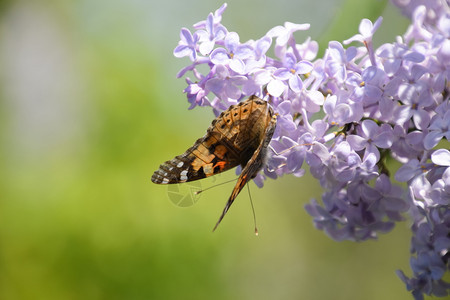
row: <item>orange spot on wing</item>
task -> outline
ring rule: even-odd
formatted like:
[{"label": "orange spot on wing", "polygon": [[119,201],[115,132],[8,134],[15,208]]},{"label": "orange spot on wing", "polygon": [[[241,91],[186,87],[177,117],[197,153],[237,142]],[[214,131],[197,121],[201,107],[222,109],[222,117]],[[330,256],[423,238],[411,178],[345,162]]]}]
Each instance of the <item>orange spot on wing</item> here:
[{"label": "orange spot on wing", "polygon": [[223,161],[219,161],[221,162],[216,163],[213,168],[213,169],[217,167],[218,165],[221,171],[225,168],[225,167],[227,163],[228,162]]}]

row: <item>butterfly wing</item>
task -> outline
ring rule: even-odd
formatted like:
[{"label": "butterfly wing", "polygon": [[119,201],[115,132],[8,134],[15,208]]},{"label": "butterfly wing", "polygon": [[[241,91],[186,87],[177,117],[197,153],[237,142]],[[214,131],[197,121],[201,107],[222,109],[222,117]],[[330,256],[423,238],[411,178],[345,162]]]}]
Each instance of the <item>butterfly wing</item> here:
[{"label": "butterfly wing", "polygon": [[151,180],[155,183],[160,184],[171,184],[197,180],[217,174],[235,167],[244,161],[247,162],[253,152],[249,155],[242,150],[249,148],[246,146],[255,140],[251,138],[248,124],[250,117],[254,118],[256,116],[252,112],[254,98],[260,99],[256,97],[250,97],[250,98],[236,105],[231,106],[212,122],[204,137],[197,140],[192,147],[187,150],[184,154],[177,156],[173,159],[161,164],[158,170],[154,172]]},{"label": "butterfly wing", "polygon": [[152,177],[152,182],[160,184],[171,184],[197,180],[222,172],[239,165],[238,155],[229,149],[219,133],[213,130],[208,130],[206,135],[195,142],[193,146],[187,150],[184,154],[178,156],[160,165],[159,169],[155,171]]},{"label": "butterfly wing", "polygon": [[273,111],[269,108],[269,120],[268,124],[265,124],[265,129],[263,137],[257,149],[252,156],[243,169],[222,213],[213,230],[214,231],[219,225],[231,206],[238,195],[242,189],[248,181],[254,178],[264,165],[267,153],[267,148],[273,135],[276,125],[276,119],[277,115],[273,115]]},{"label": "butterfly wing", "polygon": [[183,154],[161,164],[158,170],[152,176],[152,182],[159,184],[171,184],[197,180],[223,172],[239,165],[243,167],[242,172],[222,213],[214,229],[215,231],[237,196],[248,181],[254,178],[262,167],[266,156],[267,147],[273,135],[276,125],[276,117],[267,102],[255,96],[251,96],[250,98],[236,105],[231,106],[212,122],[204,137],[199,139]]}]

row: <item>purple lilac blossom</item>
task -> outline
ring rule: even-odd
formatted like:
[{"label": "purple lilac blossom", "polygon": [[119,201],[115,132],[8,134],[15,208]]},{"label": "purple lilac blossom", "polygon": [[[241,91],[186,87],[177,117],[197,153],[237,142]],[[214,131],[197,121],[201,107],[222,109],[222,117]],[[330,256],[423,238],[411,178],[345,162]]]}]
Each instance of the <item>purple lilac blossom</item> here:
[{"label": "purple lilac blossom", "polygon": [[[381,17],[374,23],[366,19],[362,20],[357,34],[342,42],[330,41],[323,57],[317,59],[318,43],[308,38],[302,44],[296,41],[294,32],[308,30],[310,25],[286,22],[283,26],[276,26],[258,39],[241,43],[237,32],[231,32],[221,23],[226,4],[194,26],[194,33],[183,27],[180,34],[181,40],[173,52],[176,57],[188,56],[191,62],[177,74],[179,78],[191,73],[194,78],[186,77],[187,86],[185,90],[191,108],[198,106],[211,106],[215,115],[253,94],[267,100],[278,115],[277,127],[271,142],[267,167],[253,180],[261,188],[267,178],[275,179],[286,174],[302,177],[305,173],[304,162],[308,165],[311,173],[320,183],[324,190],[321,201],[314,199],[304,207],[313,218],[315,226],[334,239],[360,241],[377,238],[378,234],[388,232],[408,215],[412,221],[411,258],[412,277],[408,277],[402,270],[396,272],[416,299],[423,299],[423,295],[449,296],[450,284],[443,279],[449,269],[450,241],[450,103],[450,16],[449,0],[391,0],[413,21],[404,35],[375,49],[371,39],[383,22]],[[385,162],[390,156],[403,165],[391,176]],[[268,56],[267,52],[273,45],[275,57]],[[404,191],[397,182],[406,182],[408,188]]]}]

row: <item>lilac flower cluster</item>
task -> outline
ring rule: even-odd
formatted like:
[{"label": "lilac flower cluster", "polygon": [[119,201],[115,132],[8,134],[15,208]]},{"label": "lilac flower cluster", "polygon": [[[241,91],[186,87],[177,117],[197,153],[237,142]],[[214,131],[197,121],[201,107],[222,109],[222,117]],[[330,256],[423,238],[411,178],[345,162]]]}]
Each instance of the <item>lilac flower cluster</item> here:
[{"label": "lilac flower cluster", "polygon": [[[305,206],[317,228],[323,230],[334,239],[360,241],[376,238],[378,234],[390,231],[408,213],[413,221],[412,229],[411,264],[414,275],[410,278],[398,270],[398,274],[417,299],[422,299],[424,294],[442,296],[449,295],[450,284],[442,279],[449,268],[450,236],[450,128],[450,8],[446,0],[414,1],[393,1],[412,17],[412,23],[406,33],[394,43],[385,44],[374,50],[371,38],[381,24],[382,18],[373,23],[366,19],[362,20],[358,34],[343,42],[330,41],[323,58],[317,58],[318,43],[308,38],[302,43],[297,43],[293,33],[309,29],[309,24],[295,24],[287,22],[270,30],[260,39],[241,43],[237,33],[228,31],[221,23],[226,4],[194,26],[194,33],[184,27],[181,31],[181,40],[173,52],[176,57],[188,56],[192,62],[178,73],[180,78],[190,71],[195,79],[186,78],[188,86],[185,90],[192,109],[196,106],[211,106],[216,115],[228,107],[252,95],[267,99],[278,114],[277,128],[270,144],[272,152],[263,174],[258,175],[253,181],[260,187],[267,177],[274,179],[285,174],[292,174],[299,177],[305,174],[302,163],[306,162],[312,175],[319,180],[324,190],[321,201],[313,200]],[[403,164],[392,177],[385,163],[390,157]],[[408,189],[402,189],[395,181],[406,182]],[[274,58],[266,54],[273,44]]]}]

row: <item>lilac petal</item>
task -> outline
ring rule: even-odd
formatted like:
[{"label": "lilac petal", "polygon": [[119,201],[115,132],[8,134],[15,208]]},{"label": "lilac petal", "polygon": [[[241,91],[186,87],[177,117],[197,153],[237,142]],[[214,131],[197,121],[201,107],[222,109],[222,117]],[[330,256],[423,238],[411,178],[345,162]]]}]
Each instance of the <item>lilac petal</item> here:
[{"label": "lilac petal", "polygon": [[291,110],[291,102],[289,101],[283,101],[282,103],[277,106],[278,113],[281,115],[283,115],[290,114]]},{"label": "lilac petal", "polygon": [[281,80],[287,80],[293,76],[292,72],[289,69],[285,68],[279,68],[281,69],[277,69],[273,74],[274,77]]},{"label": "lilac petal", "polygon": [[318,91],[310,91],[307,93],[307,97],[314,103],[320,106],[324,104],[325,99],[322,93]]},{"label": "lilac petal", "polygon": [[410,107],[406,105],[401,105],[403,106],[398,106],[394,107],[395,111],[394,112],[394,122],[399,125],[402,125],[411,118],[412,114],[413,114]]},{"label": "lilac petal", "polygon": [[285,28],[284,27],[279,25],[280,26],[276,26],[268,31],[266,35],[267,36],[270,38],[272,38],[280,35],[284,33],[285,32]]},{"label": "lilac petal", "polygon": [[415,176],[420,165],[418,160],[416,159],[412,159],[407,163],[399,168],[395,175],[396,180],[401,182],[405,182],[409,180]]},{"label": "lilac petal", "polygon": [[349,143],[345,141],[343,141],[337,145],[335,150],[335,154],[339,154],[343,156],[344,157],[348,157],[348,156],[352,151],[352,149]]},{"label": "lilac petal", "polygon": [[209,90],[216,94],[216,95],[221,93],[225,85],[225,81],[219,78],[213,78],[209,80],[206,83],[205,87]]},{"label": "lilac petal", "polygon": [[424,146],[427,150],[431,149],[437,145],[443,137],[444,135],[443,133],[436,131],[431,131],[425,136],[424,141]]},{"label": "lilac petal", "polygon": [[382,148],[389,148],[393,145],[394,136],[391,125],[386,124],[382,124],[380,127],[380,131],[378,135],[374,138],[373,139],[376,146]]},{"label": "lilac petal", "polygon": [[190,57],[191,61],[195,61],[196,57],[196,53],[194,49],[186,45],[179,45],[174,49],[173,53],[175,57],[179,58],[183,57],[188,56]]},{"label": "lilac petal", "polygon": [[254,79],[256,83],[262,86],[270,82],[273,78],[271,73],[267,70],[262,69],[255,72],[254,73]]},{"label": "lilac petal", "polygon": [[329,159],[331,155],[328,150],[326,146],[320,143],[314,143],[313,147],[312,148],[312,152],[320,158],[322,162],[327,162]]},{"label": "lilac petal", "polygon": [[425,74],[429,72],[429,71],[426,67],[416,64],[414,65],[413,65],[411,69],[412,81],[417,81]]},{"label": "lilac petal", "polygon": [[230,69],[239,74],[245,74],[245,65],[241,59],[237,59],[235,58],[231,60],[229,64]]},{"label": "lilac petal", "polygon": [[230,77],[229,79],[233,84],[234,85],[240,86],[241,85],[245,84],[248,80],[249,79],[245,76],[232,76],[234,77]]},{"label": "lilac petal", "polygon": [[328,66],[328,68],[333,76],[340,82],[344,82],[345,81],[347,77],[347,73],[346,69],[341,63],[335,62],[330,62]]},{"label": "lilac petal", "polygon": [[345,52],[343,47],[342,44],[336,41],[330,41],[329,44],[328,50],[331,57],[335,60],[341,62],[345,62]]},{"label": "lilac petal", "polygon": [[384,69],[386,73],[388,76],[392,76],[397,72],[400,67],[402,63],[403,62],[399,59],[396,59],[392,60],[387,60],[383,63]]},{"label": "lilac petal", "polygon": [[212,13],[210,13],[207,18],[206,20],[205,29],[210,33],[212,33],[214,28],[214,17]]},{"label": "lilac petal", "polygon": [[420,131],[415,131],[408,133],[406,137],[406,142],[412,145],[417,145],[421,143],[422,143],[424,134]]},{"label": "lilac petal", "polygon": [[422,109],[420,109],[413,115],[413,119],[414,123],[418,129],[423,129],[427,128],[430,122],[430,118],[429,113]]},{"label": "lilac petal", "polygon": [[228,97],[232,99],[236,100],[240,98],[242,94],[240,89],[237,87],[233,85],[230,84],[225,86],[225,92]]},{"label": "lilac petal", "polygon": [[364,159],[365,159],[371,154],[375,155],[376,159],[376,162],[378,162],[380,158],[380,153],[378,149],[375,145],[371,144],[368,144],[365,151],[364,155]]},{"label": "lilac petal", "polygon": [[241,45],[237,47],[234,53],[235,57],[237,57],[241,59],[246,59],[250,57],[254,56],[254,51],[252,47],[248,45]]},{"label": "lilac petal", "polygon": [[213,40],[209,40],[211,41],[206,41],[200,44],[199,48],[199,52],[203,55],[209,55],[213,49],[215,44],[215,41]]},{"label": "lilac petal", "polygon": [[257,41],[255,47],[255,52],[257,57],[259,57],[265,54],[269,49],[271,45],[272,41],[271,37],[265,36],[264,37]]},{"label": "lilac petal", "polygon": [[307,61],[300,61],[296,66],[296,72],[300,74],[306,74],[312,71],[313,70],[313,66],[311,62]]},{"label": "lilac petal", "polygon": [[365,96],[369,97],[370,98],[376,99],[380,98],[382,94],[382,90],[379,88],[375,86],[371,85],[366,85],[364,88],[364,92]]},{"label": "lilac petal", "polygon": [[360,24],[359,27],[359,31],[364,38],[371,38],[373,34],[373,24],[370,20],[366,19],[363,19]]},{"label": "lilac petal", "polygon": [[365,148],[367,144],[367,142],[364,138],[357,135],[348,135],[347,137],[347,141],[355,151],[359,151]]},{"label": "lilac petal", "polygon": [[450,166],[450,151],[446,149],[437,149],[431,156],[431,158],[432,162],[438,165],[443,166]]},{"label": "lilac petal", "polygon": [[364,37],[360,34],[357,34],[352,37],[348,39],[343,41],[343,45],[344,44],[346,45],[351,43],[355,41],[358,41],[362,43],[364,41]]},{"label": "lilac petal", "polygon": [[300,148],[296,149],[293,149],[291,154],[288,156],[287,161],[287,167],[290,171],[294,172],[301,168],[303,163],[305,154],[304,151],[300,150],[302,149]]},{"label": "lilac petal", "polygon": [[227,50],[223,48],[215,48],[210,55],[211,62],[215,64],[226,64],[230,60],[229,55]]},{"label": "lilac petal", "polygon": [[292,119],[292,116],[290,115],[286,115],[282,116],[279,116],[277,120],[277,126],[279,123],[280,127],[289,132],[294,131],[296,128],[296,126]]},{"label": "lilac petal", "polygon": [[353,46],[346,48],[346,59],[347,61],[351,61],[356,57],[357,53],[357,48]]},{"label": "lilac petal", "polygon": [[378,125],[373,121],[371,120],[364,120],[361,125],[361,128],[363,132],[365,137],[370,138],[374,138],[377,133],[379,129]]},{"label": "lilac petal", "polygon": [[383,194],[386,194],[390,192],[392,185],[389,179],[386,174],[381,174],[376,180],[375,184],[375,188]]},{"label": "lilac petal", "polygon": [[364,159],[362,165],[366,170],[372,170],[375,166],[379,159],[376,155],[372,153],[368,153],[366,152],[364,156]]},{"label": "lilac petal", "polygon": [[291,69],[294,68],[295,64],[297,63],[297,59],[295,55],[292,53],[286,53],[284,60],[284,65],[287,69]]},{"label": "lilac petal", "polygon": [[375,33],[377,29],[378,29],[382,22],[383,21],[383,17],[381,15],[375,22],[372,29],[372,34]]},{"label": "lilac petal", "polygon": [[184,28],[182,28],[180,32],[180,37],[181,41],[183,41],[187,44],[189,45],[195,43],[195,40],[193,36],[189,30],[190,29]]},{"label": "lilac petal", "polygon": [[289,79],[289,85],[292,90],[297,93],[298,93],[302,90],[303,86],[303,83],[300,77],[296,75],[295,75],[290,78]]},{"label": "lilac petal", "polygon": [[264,185],[264,176],[260,174],[258,174],[254,179],[253,177],[253,182],[255,183],[258,188],[262,188]]},{"label": "lilac petal", "polygon": [[[325,134],[328,129],[329,128],[327,123],[322,120],[316,120],[312,122],[311,127],[314,129],[313,132],[317,137],[321,137]],[[312,139],[313,140],[312,136],[310,140],[306,143],[311,143]]]},{"label": "lilac petal", "polygon": [[324,103],[323,106],[325,113],[329,115],[333,115],[333,111],[336,105],[337,101],[337,96],[335,95],[333,95],[326,98]]},{"label": "lilac petal", "polygon": [[267,90],[269,94],[275,97],[278,97],[282,95],[286,88],[286,86],[282,81],[278,80],[271,80],[267,86]]},{"label": "lilac petal", "polygon": [[[289,148],[294,147],[298,145],[298,143],[293,140],[289,137],[287,136],[283,136],[280,141],[282,142],[284,148],[285,148],[284,150]],[[289,101],[284,101],[287,102]]]},{"label": "lilac petal", "polygon": [[299,31],[304,31],[309,29],[310,28],[310,24],[308,23],[299,24],[290,22],[285,22],[284,24],[286,28],[287,29],[292,32]]},{"label": "lilac petal", "polygon": [[341,126],[346,123],[347,123],[352,113],[352,110],[349,104],[341,103],[336,106],[334,110],[334,119],[333,121],[337,123],[337,124]]},{"label": "lilac petal", "polygon": [[389,196],[386,196],[384,199],[384,205],[387,210],[393,211],[397,211],[401,212],[406,211],[409,207],[408,203],[407,203],[401,198]]},{"label": "lilac petal", "polygon": [[417,52],[411,52],[402,57],[404,58],[402,59],[413,62],[418,63],[422,62],[425,58],[426,57],[422,54]]},{"label": "lilac petal", "polygon": [[239,44],[239,35],[235,32],[230,32],[225,38],[225,47],[232,52],[234,52],[238,46]]},{"label": "lilac petal", "polygon": [[222,25],[218,25],[215,30],[214,32],[215,38],[215,40],[219,40],[222,41],[226,37],[228,33],[227,29],[223,26]]}]

